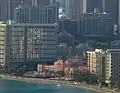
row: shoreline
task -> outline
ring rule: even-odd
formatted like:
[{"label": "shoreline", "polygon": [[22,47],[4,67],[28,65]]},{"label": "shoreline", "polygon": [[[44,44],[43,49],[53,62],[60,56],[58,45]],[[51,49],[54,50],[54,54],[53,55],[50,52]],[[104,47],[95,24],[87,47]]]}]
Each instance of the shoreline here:
[{"label": "shoreline", "polygon": [[41,84],[41,83],[44,84],[58,84],[68,86],[80,88],[82,88],[93,91],[93,92],[102,93],[119,93],[119,92],[106,88],[99,88],[95,86],[85,84],[81,83],[76,85],[74,84],[72,83],[74,82],[64,81],[53,80],[45,79],[31,78],[20,77],[10,76],[6,76],[2,79],[11,80],[20,81],[28,83],[34,83],[38,84],[36,83]]}]

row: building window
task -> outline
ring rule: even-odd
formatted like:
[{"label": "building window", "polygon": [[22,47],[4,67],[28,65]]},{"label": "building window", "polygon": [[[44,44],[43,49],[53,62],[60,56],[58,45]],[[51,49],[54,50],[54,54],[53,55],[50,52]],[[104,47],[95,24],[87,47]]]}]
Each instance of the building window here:
[{"label": "building window", "polygon": [[0,55],[4,55],[4,53],[0,53]]}]

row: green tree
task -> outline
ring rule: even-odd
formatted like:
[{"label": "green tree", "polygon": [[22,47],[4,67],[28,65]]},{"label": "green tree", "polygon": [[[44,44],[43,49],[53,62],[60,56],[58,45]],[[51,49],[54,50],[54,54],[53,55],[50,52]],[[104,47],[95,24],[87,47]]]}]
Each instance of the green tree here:
[{"label": "green tree", "polygon": [[85,81],[89,84],[97,84],[98,77],[97,76],[97,75],[89,73],[86,75],[86,80]]},{"label": "green tree", "polygon": [[60,77],[64,76],[64,71],[59,71],[55,72],[56,76]]},{"label": "green tree", "polygon": [[73,75],[75,80],[79,82],[85,82],[89,84],[97,84],[98,76],[97,75],[86,72],[81,72],[78,70],[77,69],[74,73],[74,75]]},{"label": "green tree", "polygon": [[76,70],[73,75],[73,76],[75,80],[80,82],[84,81],[84,73],[83,73],[78,70]]}]

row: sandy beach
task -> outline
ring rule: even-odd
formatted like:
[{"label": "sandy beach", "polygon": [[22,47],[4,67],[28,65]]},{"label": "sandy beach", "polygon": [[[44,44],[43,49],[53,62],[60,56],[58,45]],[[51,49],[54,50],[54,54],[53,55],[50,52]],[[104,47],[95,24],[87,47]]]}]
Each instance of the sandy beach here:
[{"label": "sandy beach", "polygon": [[13,76],[5,76],[4,79],[13,80],[21,81],[24,82],[33,83],[37,83],[41,84],[39,83],[53,84],[57,84],[70,86],[82,88],[86,88],[86,89],[94,91],[100,93],[120,93],[120,92],[115,91],[107,88],[99,88],[96,86],[89,85],[81,83],[76,85],[72,82],[66,81],[62,81],[54,80],[44,79],[30,78],[17,77]]}]

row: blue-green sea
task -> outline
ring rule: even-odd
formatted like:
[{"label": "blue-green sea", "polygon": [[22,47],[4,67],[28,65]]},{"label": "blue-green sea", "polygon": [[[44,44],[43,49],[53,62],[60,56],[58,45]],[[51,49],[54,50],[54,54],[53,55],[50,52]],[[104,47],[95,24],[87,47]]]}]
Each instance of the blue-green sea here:
[{"label": "blue-green sea", "polygon": [[0,79],[0,93],[96,93],[89,90],[80,88],[78,88],[67,86],[62,86],[64,85],[59,86],[52,84],[36,84],[23,82],[17,81],[3,80]]}]

